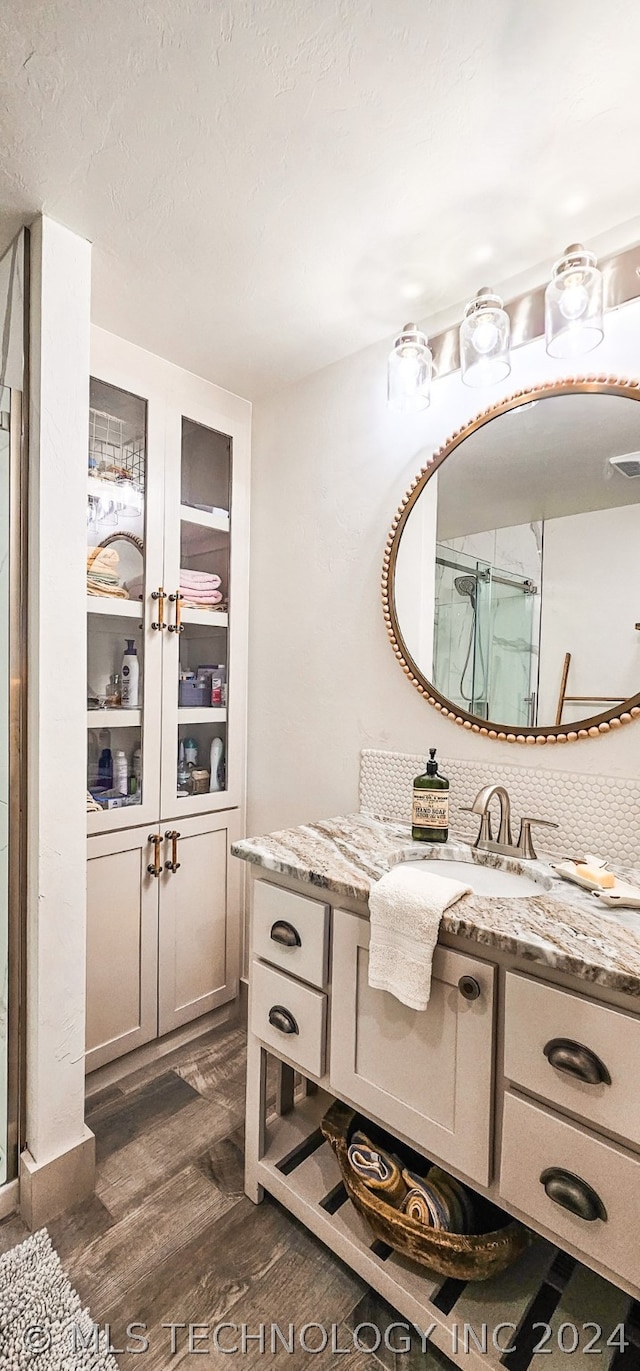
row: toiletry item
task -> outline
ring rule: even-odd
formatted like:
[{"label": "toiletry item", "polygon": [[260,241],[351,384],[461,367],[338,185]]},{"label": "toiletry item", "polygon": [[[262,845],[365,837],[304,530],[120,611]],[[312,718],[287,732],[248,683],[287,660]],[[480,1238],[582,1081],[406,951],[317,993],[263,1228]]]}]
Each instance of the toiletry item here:
[{"label": "toiletry item", "polygon": [[613,873],[606,870],[590,866],[579,862],[576,866],[576,874],[592,884],[603,889],[612,889],[615,885],[616,879]]},{"label": "toiletry item", "polygon": [[98,783],[100,788],[108,791],[113,788],[113,759],[110,747],[104,747],[100,755],[98,762]]},{"label": "toiletry item", "polygon": [[219,665],[202,665],[198,667],[197,676],[198,680],[207,679],[210,685],[211,695],[210,702],[211,706],[219,708],[226,705],[226,667],[223,663]]},{"label": "toiletry item", "polygon": [[192,778],[192,768],[186,764],[184,742],[180,741],[179,750],[179,756],[177,772],[177,794],[178,798],[184,798],[191,794],[193,785]]},{"label": "toiletry item", "polygon": [[208,768],[200,768],[194,767],[191,772],[192,794],[197,795],[209,793],[209,786],[210,774]]},{"label": "toiletry item", "polygon": [[184,759],[186,764],[191,766],[196,767],[198,762],[198,749],[196,740],[192,737],[188,737],[183,741],[184,753]]},{"label": "toiletry item", "polygon": [[436,749],[432,747],[429,751],[430,758],[425,773],[415,778],[413,786],[412,823],[412,840],[431,842],[446,842],[448,838],[449,814],[449,780],[440,773],[435,759]]},{"label": "toiletry item", "polygon": [[141,747],[139,744],[133,752],[132,763],[132,773],[137,783],[137,790],[139,791],[141,785],[142,767],[142,756]]},{"label": "toiletry item", "polygon": [[121,700],[123,708],[134,709],[139,708],[139,663],[134,640],[127,640],[127,646],[123,655],[121,675]]},{"label": "toiletry item", "polygon": [[113,761],[113,787],[119,795],[128,795],[128,768],[126,754],[122,749],[117,749],[115,753]]},{"label": "toiletry item", "polygon": [[105,687],[104,700],[104,708],[118,708],[122,706],[120,678],[119,674],[114,672],[108,679]]},{"label": "toiletry item", "polygon": [[215,737],[212,742],[210,753],[210,779],[209,788],[210,792],[218,791],[224,789],[224,743],[221,738]]}]

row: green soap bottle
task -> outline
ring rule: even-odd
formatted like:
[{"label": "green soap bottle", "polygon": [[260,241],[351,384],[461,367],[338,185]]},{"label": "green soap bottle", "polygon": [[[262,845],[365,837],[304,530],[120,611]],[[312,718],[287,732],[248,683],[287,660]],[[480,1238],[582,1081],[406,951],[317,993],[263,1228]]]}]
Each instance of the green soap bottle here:
[{"label": "green soap bottle", "polygon": [[448,838],[449,810],[449,780],[439,772],[437,763],[435,759],[436,749],[432,747],[429,751],[430,756],[425,773],[415,778],[413,785],[412,824],[412,840],[430,842],[446,842]]}]

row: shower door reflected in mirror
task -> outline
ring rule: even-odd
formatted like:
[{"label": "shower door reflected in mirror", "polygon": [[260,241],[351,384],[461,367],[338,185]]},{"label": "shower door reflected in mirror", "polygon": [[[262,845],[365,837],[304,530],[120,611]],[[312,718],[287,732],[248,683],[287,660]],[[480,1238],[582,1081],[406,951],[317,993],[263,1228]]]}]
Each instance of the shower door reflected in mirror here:
[{"label": "shower door reflected in mirror", "polygon": [[453,541],[436,545],[436,583],[435,588],[433,682],[439,691],[455,704],[482,719],[508,718],[520,727],[534,725],[537,698],[540,568],[532,566],[534,577],[512,567],[505,555],[504,566],[472,557]]}]

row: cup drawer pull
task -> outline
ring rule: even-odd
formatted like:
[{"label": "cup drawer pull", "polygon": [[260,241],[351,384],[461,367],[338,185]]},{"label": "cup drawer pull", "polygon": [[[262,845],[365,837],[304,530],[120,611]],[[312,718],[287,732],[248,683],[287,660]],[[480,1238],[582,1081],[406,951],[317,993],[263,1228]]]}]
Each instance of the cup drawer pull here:
[{"label": "cup drawer pull", "polygon": [[592,1222],[596,1220],[607,1221],[607,1211],[602,1201],[595,1191],[584,1180],[561,1168],[553,1167],[545,1170],[539,1177],[547,1195],[553,1202],[587,1222]]},{"label": "cup drawer pull", "polygon": [[295,1034],[299,1034],[299,1029],[296,1020],[289,1010],[280,1005],[273,1005],[269,1011],[268,1018],[270,1025],[287,1035]]},{"label": "cup drawer pull", "polygon": [[549,1040],[544,1049],[544,1055],[552,1066],[561,1071],[592,1085],[603,1084],[611,1085],[611,1076],[606,1066],[592,1050],[572,1040],[561,1038]]},{"label": "cup drawer pull", "polygon": [[301,939],[299,934],[295,927],[290,923],[283,920],[278,920],[272,926],[270,932],[270,938],[275,942],[286,947],[301,947]]}]

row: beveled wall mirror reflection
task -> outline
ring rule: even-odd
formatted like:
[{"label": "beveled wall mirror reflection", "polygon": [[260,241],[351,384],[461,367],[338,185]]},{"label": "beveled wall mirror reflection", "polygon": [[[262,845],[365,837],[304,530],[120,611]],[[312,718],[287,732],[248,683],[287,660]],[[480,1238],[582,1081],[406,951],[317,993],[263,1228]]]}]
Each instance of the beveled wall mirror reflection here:
[{"label": "beveled wall mirror reflection", "polygon": [[383,570],[384,613],[391,641],[407,675],[432,704],[474,732],[511,741],[564,741],[609,731],[640,713],[640,383],[604,381],[560,382],[518,395],[483,413],[449,441],[420,474],[398,513],[388,541]]}]

